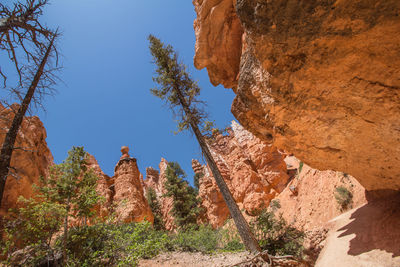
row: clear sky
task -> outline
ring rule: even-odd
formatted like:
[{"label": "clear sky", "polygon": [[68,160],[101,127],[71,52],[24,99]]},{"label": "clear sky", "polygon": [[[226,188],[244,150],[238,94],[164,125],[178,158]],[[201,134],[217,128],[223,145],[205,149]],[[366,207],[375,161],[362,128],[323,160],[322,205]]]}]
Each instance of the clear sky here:
[{"label": "clear sky", "polygon": [[173,135],[176,125],[170,112],[159,99],[150,94],[149,89],[155,86],[152,80],[154,69],[148,47],[147,35],[153,34],[174,47],[192,75],[202,89],[202,99],[208,103],[208,112],[220,127],[228,125],[233,118],[230,108],[234,95],[231,89],[211,86],[206,70],[199,71],[194,68],[193,61],[195,42],[193,23],[196,15],[191,0],[148,0],[144,1],[132,0],[51,0],[51,5],[46,8],[43,17],[49,26],[55,27],[59,26],[63,34],[59,47],[63,56],[63,70],[60,76],[63,81],[56,86],[58,93],[53,97],[48,97],[45,103],[46,113],[38,112],[47,130],[47,141],[57,164],[66,158],[68,150],[73,146],[84,146],[87,151],[95,156],[104,172],[112,177],[114,167],[121,155],[120,147],[126,145],[130,147],[130,155],[137,158],[140,171],[145,175],[145,168],[149,166],[158,167],[161,157],[179,162],[188,175],[188,180],[192,182],[191,158],[201,159],[200,149],[191,133]]}]

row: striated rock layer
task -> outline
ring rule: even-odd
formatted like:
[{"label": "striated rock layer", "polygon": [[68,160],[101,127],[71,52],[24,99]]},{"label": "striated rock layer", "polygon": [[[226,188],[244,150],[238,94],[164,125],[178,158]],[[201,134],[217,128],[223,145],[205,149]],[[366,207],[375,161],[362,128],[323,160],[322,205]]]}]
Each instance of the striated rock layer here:
[{"label": "striated rock layer", "polygon": [[165,187],[165,183],[167,179],[165,175],[166,170],[168,165],[168,161],[161,157],[161,161],[159,165],[159,171],[151,167],[146,168],[146,178],[144,181],[145,186],[145,190],[148,190],[148,188],[153,188],[156,193],[159,202],[161,207],[162,216],[163,220],[166,230],[173,231],[176,227],[174,223],[174,217],[170,213],[173,207],[173,199],[170,197],[164,197],[163,195],[167,193]]},{"label": "striated rock layer", "polygon": [[[214,140],[210,141],[209,147],[221,173],[239,207],[245,211],[248,215],[254,215],[263,208],[268,206],[269,202],[279,193],[284,189],[289,177],[287,173],[283,155],[278,152],[275,147],[261,141],[235,122],[232,122],[232,128],[227,136],[217,134],[213,136]],[[201,166],[196,160],[192,160],[192,165],[193,169],[200,177],[199,195],[202,201],[202,206],[206,209],[205,216],[206,220],[214,227],[222,226],[229,216],[229,211],[218,188],[209,168],[205,166]]]},{"label": "striated rock layer", "polygon": [[[53,164],[53,158],[45,140],[47,136],[46,131],[42,123],[38,117],[25,117],[18,133],[15,147],[20,149],[14,150],[11,161],[12,173],[17,175],[9,175],[6,182],[5,189],[0,210],[0,216],[5,214],[10,208],[16,208],[18,196],[22,196],[28,198],[32,197],[35,193],[32,188],[33,183],[38,184],[40,176],[46,176],[48,172],[48,167]],[[7,129],[11,123],[14,115],[11,109],[17,110],[17,106],[13,105],[9,110],[1,106],[0,109],[0,129]],[[5,135],[5,130],[0,131],[0,142],[3,142]]]},{"label": "striated rock layer", "polygon": [[123,154],[121,158],[116,165],[113,180],[114,178],[114,186],[115,194],[113,197],[113,204],[115,207],[115,212],[117,216],[117,220],[124,222],[137,222],[145,220],[153,222],[154,218],[150,208],[144,195],[144,190],[142,184],[142,177],[139,171],[135,158],[130,157],[128,153],[129,149],[124,146],[121,150]]},{"label": "striated rock layer", "polygon": [[[313,168],[337,170],[351,174],[368,190],[400,190],[400,74],[400,1],[392,0],[292,1],[238,0],[236,6],[233,0],[195,0],[194,5],[198,15],[194,25],[196,33],[196,46],[195,65],[199,68],[207,67],[212,84],[220,83],[233,88],[237,95],[232,105],[232,112],[242,125],[259,138],[291,152]],[[224,40],[220,36],[238,36],[243,31],[241,41]],[[237,63],[231,63],[231,68],[226,68],[227,62],[237,62],[241,63],[237,70]],[[242,29],[235,22],[238,18],[241,22]],[[231,70],[222,74],[225,69]]]}]

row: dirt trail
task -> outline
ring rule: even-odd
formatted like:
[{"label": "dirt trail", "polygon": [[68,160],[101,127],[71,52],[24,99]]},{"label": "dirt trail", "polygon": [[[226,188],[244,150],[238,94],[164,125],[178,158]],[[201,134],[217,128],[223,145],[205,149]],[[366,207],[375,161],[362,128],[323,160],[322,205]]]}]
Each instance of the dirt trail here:
[{"label": "dirt trail", "polygon": [[158,266],[167,267],[175,267],[179,266],[190,267],[224,267],[231,266],[235,264],[245,260],[250,257],[247,252],[223,253],[212,255],[207,255],[200,253],[176,252],[172,252],[168,253],[164,253],[154,258],[146,260],[141,260],[139,263],[139,267],[160,267]]}]

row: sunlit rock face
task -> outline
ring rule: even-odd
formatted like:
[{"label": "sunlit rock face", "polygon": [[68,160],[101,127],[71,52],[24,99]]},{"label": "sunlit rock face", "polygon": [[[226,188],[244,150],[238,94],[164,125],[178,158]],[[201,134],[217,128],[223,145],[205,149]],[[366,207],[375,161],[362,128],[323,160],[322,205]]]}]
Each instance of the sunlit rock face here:
[{"label": "sunlit rock face", "polygon": [[144,191],[142,183],[142,179],[135,158],[130,157],[128,153],[129,149],[127,150],[125,146],[121,150],[123,154],[121,158],[118,162],[115,168],[114,178],[114,186],[115,194],[113,198],[113,203],[118,220],[124,222],[137,222],[145,220],[153,222],[154,218],[146,199],[144,195]]},{"label": "sunlit rock face", "polygon": [[209,70],[209,74],[210,80],[213,85],[223,84],[227,88],[231,88],[235,86],[236,82],[236,76],[239,70],[243,29],[237,16],[236,17],[234,5],[235,0],[222,1],[218,0],[207,1],[201,0],[194,0],[193,2],[197,14],[197,18],[194,23],[194,27],[196,39],[194,63],[197,68],[201,69],[205,67]]},{"label": "sunlit rock face", "polygon": [[105,218],[111,214],[114,195],[115,193],[113,189],[114,180],[103,172],[100,167],[95,157],[89,154],[89,155],[86,161],[88,168],[93,170],[93,171],[97,176],[98,178],[96,190],[97,192],[103,199],[102,203],[97,206],[98,214],[101,218]]},{"label": "sunlit rock face", "polygon": [[299,170],[300,161],[292,156],[284,158],[288,165],[288,169],[296,170],[287,186],[275,199],[279,204],[280,208],[277,209],[289,223],[299,228],[310,230],[317,228],[324,227],[328,221],[344,212],[334,196],[337,194],[336,188],[340,187],[344,187],[352,194],[351,203],[347,209],[358,207],[367,202],[365,194],[365,190],[355,178],[345,173],[328,170],[326,171],[319,171],[304,164]]},{"label": "sunlit rock face", "polygon": [[[279,153],[276,148],[260,140],[235,122],[232,122],[232,128],[226,136],[219,134],[214,135],[212,140],[210,140],[209,145],[212,154],[222,175],[239,207],[249,215],[254,215],[262,209],[267,207],[271,199],[273,198],[284,189],[289,178],[284,160],[284,156]],[[192,166],[195,172],[201,174],[199,190],[199,196],[202,201],[202,205],[206,210],[205,214],[206,220],[214,227],[222,226],[229,216],[229,212],[227,207],[213,177],[210,169],[206,166],[201,166],[198,161],[192,160]]]},{"label": "sunlit rock face", "polygon": [[[227,0],[217,1],[193,1],[198,15],[195,22],[196,36],[196,48],[195,65],[199,68],[207,67],[210,78],[214,84],[219,83],[235,89],[236,97],[232,105],[232,112],[244,127],[262,140],[272,143],[279,148],[293,153],[300,159],[309,165],[320,170],[331,169],[351,174],[368,190],[400,190],[400,184],[400,84],[400,2],[396,0],[377,0],[367,1],[359,0],[315,1],[241,0],[235,1]],[[227,22],[240,20],[243,29],[242,42],[220,41],[210,29],[223,34],[231,32],[240,33],[235,25]],[[217,79],[228,60],[240,63],[237,72],[233,71],[226,77]],[[228,10],[235,8],[237,12],[227,12],[217,20],[211,15],[222,7]],[[221,49],[237,51],[233,53],[221,53]],[[198,58],[202,58],[202,64],[198,63]]]},{"label": "sunlit rock face", "polygon": [[177,228],[174,223],[174,217],[170,214],[173,207],[173,198],[169,197],[162,196],[167,193],[165,187],[165,183],[167,180],[165,173],[168,165],[168,161],[161,157],[161,161],[159,165],[159,171],[151,167],[146,168],[146,178],[144,181],[145,186],[145,190],[148,190],[148,188],[153,188],[156,193],[159,202],[161,206],[162,217],[166,230],[172,231]]},{"label": "sunlit rock face", "polygon": [[[9,208],[17,208],[17,199],[21,196],[27,198],[32,197],[35,193],[32,188],[32,184],[39,184],[39,176],[46,176],[48,173],[48,169],[53,163],[53,158],[46,142],[46,131],[42,123],[38,117],[25,117],[18,133],[15,147],[19,148],[14,150],[11,161],[12,172],[17,175],[9,175],[6,182],[5,189],[2,201],[2,206],[0,210],[0,215],[5,215]],[[6,109],[0,106],[0,144],[4,141],[6,131],[11,124],[14,114],[10,109]],[[11,108],[17,111],[18,106],[14,104]]]}]

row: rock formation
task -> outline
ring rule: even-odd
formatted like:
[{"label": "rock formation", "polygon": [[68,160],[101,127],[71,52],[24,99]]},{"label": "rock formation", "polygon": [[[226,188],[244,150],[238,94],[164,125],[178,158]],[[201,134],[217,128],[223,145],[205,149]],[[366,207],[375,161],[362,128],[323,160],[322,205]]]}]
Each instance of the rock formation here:
[{"label": "rock formation", "polygon": [[[14,150],[11,161],[11,167],[16,171],[11,171],[16,175],[9,175],[7,179],[0,212],[0,216],[5,214],[11,208],[17,208],[17,200],[20,195],[26,198],[32,197],[35,193],[32,188],[33,183],[38,184],[40,176],[47,176],[48,167],[53,164],[53,158],[45,140],[47,136],[46,131],[42,123],[38,117],[34,116],[32,117],[25,117],[18,133],[16,145],[17,149]],[[3,142],[5,135],[5,129],[8,129],[14,115],[12,109],[17,110],[17,106],[13,105],[9,110],[1,106],[0,109],[0,128],[2,129],[0,133],[0,142]]]},{"label": "rock formation", "polygon": [[113,180],[114,178],[114,186],[115,194],[113,197],[113,203],[118,220],[124,222],[137,222],[145,220],[152,222],[154,218],[147,201],[144,196],[144,192],[141,180],[141,176],[135,158],[130,157],[128,153],[129,149],[126,147],[122,147],[121,151],[123,155],[116,165]]},{"label": "rock formation", "polygon": [[112,209],[113,199],[115,194],[114,189],[114,179],[110,178],[108,175],[104,174],[99,165],[95,157],[89,154],[87,161],[88,168],[92,169],[98,177],[97,186],[96,190],[98,194],[104,198],[104,202],[98,207],[98,213],[100,217],[104,218],[109,215]]},{"label": "rock formation", "polygon": [[[235,122],[232,122],[232,130],[230,130],[228,135],[215,134],[209,144],[210,149],[221,173],[240,208],[250,215],[254,215],[264,207],[268,207],[269,201],[284,189],[289,177],[286,171],[286,165],[281,154],[273,146],[261,141]],[[200,176],[199,196],[202,200],[202,205],[206,211],[205,218],[214,227],[218,227],[222,225],[229,216],[229,211],[218,188],[209,168],[205,166],[202,167],[195,159],[192,163],[193,170]]]},{"label": "rock formation", "polygon": [[[195,66],[199,68],[207,67],[211,82],[233,88],[236,94],[232,107],[232,112],[242,125],[262,140],[272,143],[279,148],[290,152],[309,165],[320,170],[331,169],[351,174],[369,191],[400,190],[400,126],[399,122],[400,106],[400,2],[396,0],[312,1],[220,0],[195,0],[194,5],[198,16],[194,24],[196,35],[196,45]],[[239,18],[242,28],[236,23]]]},{"label": "rock formation", "polygon": [[157,195],[158,200],[161,206],[162,215],[166,230],[173,231],[176,227],[174,224],[174,219],[170,212],[173,206],[173,201],[171,197],[162,197],[167,192],[164,185],[167,179],[165,173],[168,163],[164,158],[161,158],[161,161],[159,165],[159,171],[151,167],[146,168],[146,178],[144,181],[146,191],[149,188],[153,188]]},{"label": "rock formation", "polygon": [[324,227],[328,221],[344,212],[340,208],[335,197],[337,193],[335,189],[342,186],[349,190],[352,194],[352,203],[349,209],[358,207],[366,203],[365,190],[354,177],[341,172],[329,171],[320,171],[312,168],[304,164],[301,169],[301,173],[297,173],[299,169],[299,162],[294,156],[290,156],[284,159],[288,164],[288,168],[296,169],[296,175],[292,179],[284,190],[274,200],[279,202],[280,207],[277,211],[291,224],[298,228],[302,228],[308,230]]}]

